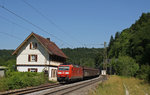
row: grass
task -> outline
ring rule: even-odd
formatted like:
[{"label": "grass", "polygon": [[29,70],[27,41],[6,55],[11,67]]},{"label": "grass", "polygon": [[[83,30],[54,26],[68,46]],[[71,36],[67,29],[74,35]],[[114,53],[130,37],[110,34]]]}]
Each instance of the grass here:
[{"label": "grass", "polygon": [[102,83],[100,83],[95,91],[92,91],[88,94],[91,95],[125,95],[125,89],[123,85],[124,83],[126,87],[129,92],[130,95],[150,95],[150,84],[146,83],[142,80],[140,80],[135,78],[119,77],[121,76],[112,75],[114,76],[109,76],[108,80]]},{"label": "grass", "polygon": [[6,75],[6,77],[0,78],[0,91],[4,91],[9,90],[17,89],[29,87],[36,86],[47,83],[54,83],[56,82],[48,81],[48,78],[44,76],[44,73],[40,73],[28,72],[7,72]]}]

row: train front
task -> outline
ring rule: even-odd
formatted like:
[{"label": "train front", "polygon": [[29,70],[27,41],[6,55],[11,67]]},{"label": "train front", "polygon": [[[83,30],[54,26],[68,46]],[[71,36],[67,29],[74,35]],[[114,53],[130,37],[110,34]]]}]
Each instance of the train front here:
[{"label": "train front", "polygon": [[70,80],[71,68],[72,68],[71,65],[60,65],[58,66],[57,77],[57,81],[62,83],[65,82],[69,82]]}]

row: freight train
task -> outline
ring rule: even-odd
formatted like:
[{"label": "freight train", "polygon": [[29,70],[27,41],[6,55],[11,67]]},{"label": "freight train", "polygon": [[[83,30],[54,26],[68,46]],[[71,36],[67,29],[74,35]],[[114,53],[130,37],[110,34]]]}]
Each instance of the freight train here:
[{"label": "freight train", "polygon": [[57,75],[57,81],[61,83],[65,83],[64,82],[66,83],[78,80],[82,80],[87,78],[91,78],[94,77],[99,76],[100,72],[99,69],[88,68],[86,67],[74,65],[60,65],[58,66]]}]

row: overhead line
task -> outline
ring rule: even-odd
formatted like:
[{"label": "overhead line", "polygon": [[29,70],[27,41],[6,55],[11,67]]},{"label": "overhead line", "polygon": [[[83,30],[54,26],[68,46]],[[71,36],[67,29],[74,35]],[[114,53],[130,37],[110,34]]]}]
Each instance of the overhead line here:
[{"label": "overhead line", "polygon": [[[34,7],[25,0],[23,0],[23,2],[34,10],[39,14],[50,23],[55,26],[58,30],[68,35],[68,33],[67,33],[60,27],[52,20],[50,19],[41,12],[36,8]],[[82,46],[82,43],[81,42],[77,42],[80,43]],[[76,40],[75,38],[71,36],[71,38],[74,38]],[[67,36],[70,37],[70,36],[71,35]]]},{"label": "overhead line", "polygon": [[68,45],[71,46],[73,46],[64,41],[60,39],[54,35],[50,33],[45,30],[34,24],[28,20],[22,17],[8,9],[1,5],[0,6],[0,7],[14,15],[19,18],[30,24],[40,30],[46,33],[51,35],[53,37],[60,41],[64,42]]},{"label": "overhead line", "polygon": [[3,34],[16,39],[21,40],[22,40],[22,39],[18,37],[4,32],[0,32],[0,34]]},{"label": "overhead line", "polygon": [[23,26],[16,23],[8,19],[7,18],[0,15],[0,17],[9,22],[16,25],[17,26],[23,28],[25,30],[32,31],[30,29],[23,27]]},{"label": "overhead line", "polygon": [[63,31],[59,26],[47,17],[37,9],[30,4],[24,0],[22,1],[33,9],[39,14],[47,20],[57,28],[61,31]]}]

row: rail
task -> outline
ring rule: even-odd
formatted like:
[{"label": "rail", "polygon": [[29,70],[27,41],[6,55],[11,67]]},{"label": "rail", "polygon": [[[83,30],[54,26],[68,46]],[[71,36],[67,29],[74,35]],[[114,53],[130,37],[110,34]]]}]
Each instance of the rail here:
[{"label": "rail", "polygon": [[10,91],[0,92],[0,95],[9,95],[7,94],[11,95],[9,94],[18,95],[27,94],[39,91],[48,89],[56,87],[61,86],[61,84],[56,83],[54,84],[47,84],[34,87],[21,89],[15,90]]},{"label": "rail", "polygon": [[64,86],[57,87],[50,89],[48,89],[46,90],[33,93],[35,95],[64,95],[70,93],[79,89],[87,86],[93,84],[97,82],[101,82],[105,80],[106,80],[106,76],[100,76],[100,77],[88,80],[74,83],[70,84],[62,85]]}]

